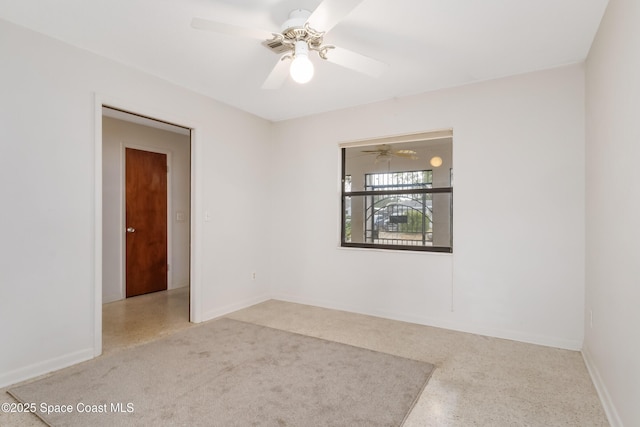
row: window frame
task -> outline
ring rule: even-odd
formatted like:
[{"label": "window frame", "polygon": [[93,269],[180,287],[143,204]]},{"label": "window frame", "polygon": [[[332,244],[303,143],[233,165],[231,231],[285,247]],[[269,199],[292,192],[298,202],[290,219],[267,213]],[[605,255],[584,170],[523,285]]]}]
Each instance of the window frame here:
[{"label": "window frame", "polygon": [[[346,149],[356,146],[378,145],[378,141],[368,141],[367,143],[349,144],[341,144],[341,219],[340,246],[346,248],[357,248],[424,252],[447,253],[453,253],[453,186],[445,187],[397,190],[372,190],[346,191],[345,186],[347,176],[346,159]],[[450,210],[451,214],[450,221],[451,246],[432,246],[406,245],[373,243],[355,242],[346,242],[346,203],[347,197],[363,197],[387,195],[430,194],[444,194],[442,193],[450,194]],[[438,138],[426,138],[429,139],[439,139],[440,135]]]}]

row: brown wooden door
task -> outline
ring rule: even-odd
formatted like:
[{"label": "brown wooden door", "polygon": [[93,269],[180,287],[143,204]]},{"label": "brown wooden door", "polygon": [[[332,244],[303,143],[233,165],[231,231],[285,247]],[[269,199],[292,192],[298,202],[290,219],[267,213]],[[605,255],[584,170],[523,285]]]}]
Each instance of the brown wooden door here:
[{"label": "brown wooden door", "polygon": [[167,289],[167,156],[164,154],[126,148],[126,284],[126,296],[129,297]]}]

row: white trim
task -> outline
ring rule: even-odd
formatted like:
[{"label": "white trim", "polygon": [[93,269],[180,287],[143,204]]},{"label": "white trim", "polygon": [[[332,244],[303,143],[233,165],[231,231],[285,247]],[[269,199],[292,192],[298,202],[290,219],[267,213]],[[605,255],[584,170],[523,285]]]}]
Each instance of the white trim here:
[{"label": "white trim", "polygon": [[58,357],[46,360],[11,371],[0,374],[0,388],[16,384],[27,379],[33,379],[39,376],[80,363],[95,357],[93,348],[89,348],[78,351]]},{"label": "white trim", "polygon": [[612,400],[607,388],[602,379],[598,370],[595,365],[586,345],[582,350],[581,353],[586,366],[595,388],[602,404],[603,408],[611,427],[623,427],[623,424]]},{"label": "white trim", "polygon": [[[120,142],[121,170],[120,182],[121,200],[120,225],[120,248],[121,252],[120,261],[120,277],[121,281],[120,285],[121,295],[122,299],[126,297],[126,240],[124,232],[126,225],[126,148],[129,148],[166,155],[168,172],[167,173],[167,210],[166,214],[167,224],[167,261],[169,265],[173,265],[172,236],[173,227],[172,214],[172,190],[171,192],[173,174],[172,151],[159,148],[126,142]],[[169,267],[166,272],[167,276],[167,290],[173,289],[173,285],[171,279],[172,271]]]},{"label": "white trim", "polygon": [[94,325],[94,343],[93,356],[96,357],[102,354],[102,265],[103,267],[102,248],[103,243],[102,236],[102,192],[103,194],[102,169],[102,103],[96,93],[94,101],[95,102],[94,121],[94,168],[95,172],[94,179],[94,193],[95,197],[94,204],[94,285],[93,290],[94,316],[93,321]]},{"label": "white trim", "polygon": [[439,130],[391,136],[377,137],[358,140],[342,142],[338,144],[340,148],[346,148],[367,146],[371,145],[403,143],[420,141],[424,141],[440,139],[451,138],[453,137],[453,128]]},{"label": "white trim", "polygon": [[190,321],[196,323],[203,322],[202,309],[202,251],[202,242],[199,231],[203,220],[202,197],[200,174],[200,170],[202,170],[200,153],[202,144],[201,139],[201,132],[198,126],[191,126],[191,195],[190,224],[191,228],[190,243]]}]

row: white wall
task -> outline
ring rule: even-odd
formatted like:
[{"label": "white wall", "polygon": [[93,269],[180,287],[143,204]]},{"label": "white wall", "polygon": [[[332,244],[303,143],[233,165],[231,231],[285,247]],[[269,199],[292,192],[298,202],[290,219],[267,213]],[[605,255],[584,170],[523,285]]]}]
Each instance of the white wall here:
[{"label": "white wall", "polygon": [[[169,209],[168,224],[170,248],[169,253],[168,289],[173,289],[189,285],[190,223],[190,136],[103,116],[103,270],[103,303],[109,302],[125,298],[124,285],[124,205],[124,153],[125,147],[160,151],[168,154],[169,170]],[[180,211],[184,216],[184,220],[178,221],[176,215]]]},{"label": "white wall", "polygon": [[[267,297],[268,264],[264,258],[268,248],[265,228],[256,219],[256,214],[269,200],[263,188],[255,188],[269,172],[265,161],[272,126],[267,122],[161,80],[0,20],[0,198],[4,207],[0,211],[0,321],[4,328],[0,355],[0,386],[12,383],[92,357],[96,348],[94,329],[98,322],[95,309],[96,275],[101,266],[95,263],[96,227],[96,162],[102,155],[96,151],[96,94],[130,108],[160,118],[170,117],[180,124],[196,127],[195,186],[196,196],[195,229],[201,265],[195,270],[202,287],[197,309],[203,320],[261,300]],[[219,207],[236,206],[233,217]],[[204,209],[211,213],[211,222],[202,222]]]},{"label": "white wall", "polygon": [[[275,124],[276,171],[272,201],[272,285],[278,298],[578,350],[583,342],[584,268],[584,71],[581,64],[523,75],[369,105]],[[453,128],[454,208],[454,254],[392,252],[339,248],[340,212],[340,142],[439,129]]]},{"label": "white wall", "polygon": [[[611,0],[587,60],[586,88],[587,98],[586,122],[587,126],[587,192],[586,311],[584,355],[613,426],[640,426],[640,265],[638,256],[640,252],[640,138],[639,116],[640,104],[640,2],[633,0]],[[589,322],[593,312],[593,325]]]}]

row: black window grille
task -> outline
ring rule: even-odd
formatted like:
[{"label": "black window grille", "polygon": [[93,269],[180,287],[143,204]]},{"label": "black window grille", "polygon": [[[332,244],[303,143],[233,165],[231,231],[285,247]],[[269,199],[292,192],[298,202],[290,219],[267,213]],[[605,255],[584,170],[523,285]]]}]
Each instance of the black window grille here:
[{"label": "black window grille", "polygon": [[[431,194],[425,193],[410,193],[414,190],[432,188],[432,171],[427,169],[422,171],[411,171],[380,173],[370,173],[365,175],[365,191],[375,193],[365,197],[365,242],[369,243],[378,244],[425,246],[431,242],[433,237],[432,219],[433,215]],[[394,190],[410,191],[402,194],[374,194]]]}]

